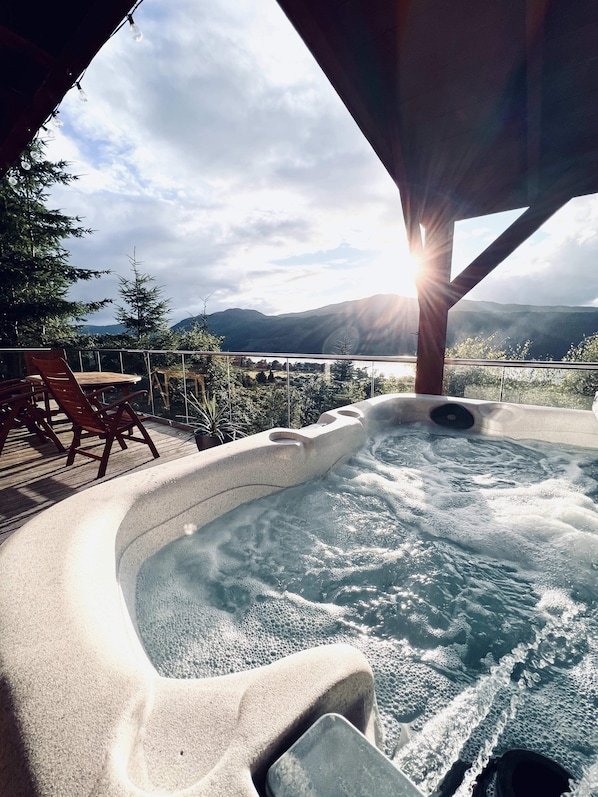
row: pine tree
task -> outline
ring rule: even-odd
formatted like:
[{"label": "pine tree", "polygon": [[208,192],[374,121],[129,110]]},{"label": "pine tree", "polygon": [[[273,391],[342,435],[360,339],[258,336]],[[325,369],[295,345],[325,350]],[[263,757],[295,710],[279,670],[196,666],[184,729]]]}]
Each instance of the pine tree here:
[{"label": "pine tree", "polygon": [[66,161],[52,162],[44,160],[43,143],[35,141],[24,152],[19,163],[0,179],[0,345],[6,347],[63,344],[73,340],[77,334],[70,324],[85,321],[87,315],[104,307],[110,300],[86,302],[68,300],[69,289],[79,281],[97,278],[108,272],[77,268],[69,263],[69,254],[62,244],[68,238],[80,238],[92,231],[81,226],[79,217],[71,217],[46,205],[50,188],[56,184],[66,185],[78,178],[66,172]]},{"label": "pine tree", "polygon": [[[351,380],[354,374],[354,366],[352,361],[348,360],[340,360],[332,362],[330,369],[332,379],[339,382],[345,382]],[[340,355],[347,355],[351,353],[352,341],[345,338],[337,342],[336,349],[336,353]]]},{"label": "pine tree", "polygon": [[136,260],[135,248],[132,256],[128,256],[133,273],[133,279],[119,277],[120,285],[119,294],[124,301],[124,306],[117,306],[116,318],[136,340],[138,344],[150,341],[167,333],[167,316],[171,302],[162,298],[163,287],[155,285],[155,277],[141,272],[139,268],[142,263]]}]

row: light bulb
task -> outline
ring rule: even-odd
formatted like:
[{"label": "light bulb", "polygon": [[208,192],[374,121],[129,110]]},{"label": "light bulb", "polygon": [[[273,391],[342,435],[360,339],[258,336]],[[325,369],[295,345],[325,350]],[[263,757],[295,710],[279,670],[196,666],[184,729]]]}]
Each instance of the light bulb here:
[{"label": "light bulb", "polygon": [[80,101],[83,102],[87,102],[88,100],[87,94],[85,92],[82,88],[79,82],[75,82],[75,85],[78,91]]},{"label": "light bulb", "polygon": [[58,129],[62,128],[63,124],[62,120],[58,117],[58,112],[56,111],[57,112],[53,112],[51,118],[51,122],[54,127],[54,128]]},{"label": "light bulb", "polygon": [[24,171],[29,171],[31,168],[31,163],[27,160],[22,158],[21,162],[21,166]]},{"label": "light bulb", "polygon": [[140,42],[143,38],[143,34],[134,21],[132,15],[126,15],[130,26],[130,32],[133,37],[135,41]]},{"label": "light bulb", "polygon": [[18,184],[18,180],[15,174],[11,173],[8,177],[8,181],[11,186],[14,187]]}]

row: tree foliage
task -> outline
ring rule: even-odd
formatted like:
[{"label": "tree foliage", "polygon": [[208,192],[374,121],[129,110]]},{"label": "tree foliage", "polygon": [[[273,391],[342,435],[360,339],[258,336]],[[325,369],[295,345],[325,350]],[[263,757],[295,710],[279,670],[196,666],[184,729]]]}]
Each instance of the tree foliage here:
[{"label": "tree foliage", "polygon": [[[351,360],[342,359],[333,362],[330,367],[331,378],[338,382],[350,381],[353,377],[354,373],[354,366]],[[338,341],[336,347],[336,353],[343,356],[351,354],[352,342],[345,338]]]},{"label": "tree foliage", "polygon": [[316,422],[322,413],[334,406],[334,389],[330,382],[322,377],[318,376],[309,380],[302,385],[299,397],[294,412],[294,422],[299,428]]},{"label": "tree foliage", "polygon": [[[468,338],[446,349],[446,359],[513,361],[529,359],[531,344],[530,340],[512,345],[508,345],[508,338],[497,339],[499,335],[495,334],[490,336],[479,335]],[[466,366],[452,366],[446,366],[444,378],[443,392],[448,395],[457,396],[464,396],[468,390],[481,388],[485,390],[494,387],[498,388],[502,377],[500,370],[486,367]]]},{"label": "tree foliage", "polygon": [[133,279],[119,277],[119,295],[125,304],[117,305],[115,317],[117,321],[123,325],[129,334],[134,338],[138,345],[147,344],[156,347],[169,333],[167,319],[171,301],[163,298],[163,287],[153,284],[157,281],[154,276],[140,272],[141,262],[137,261],[135,249],[132,256],[128,256],[133,274]]},{"label": "tree foliage", "polygon": [[497,360],[520,360],[529,359],[529,353],[532,342],[528,340],[514,345],[508,344],[508,338],[497,341],[498,336],[496,334],[489,336],[481,335],[470,337],[446,349],[446,357],[450,359],[474,359]]},{"label": "tree foliage", "polygon": [[[574,371],[567,374],[564,380],[564,388],[569,391],[580,395],[593,396],[598,389],[598,371]],[[585,337],[576,345],[572,344],[567,354],[563,357],[563,361],[572,362],[598,362],[598,332],[593,335]]]},{"label": "tree foliage", "polygon": [[220,394],[226,390],[227,382],[227,367],[224,358],[211,356],[209,352],[220,352],[223,338],[210,333],[206,323],[195,320],[191,328],[183,331],[173,333],[175,341],[173,347],[182,351],[205,352],[207,354],[192,354],[186,358],[189,369],[204,374],[207,388],[215,394]]},{"label": "tree foliage", "polygon": [[[256,392],[251,419],[253,423],[252,431],[256,432],[275,427],[285,427],[289,425],[288,417],[289,411],[286,388],[278,384],[268,384]],[[298,398],[298,391],[294,388],[290,388],[290,395],[291,413],[297,402]]]},{"label": "tree foliage", "polygon": [[67,185],[78,178],[66,172],[67,163],[63,161],[52,163],[44,158],[43,143],[36,141],[24,151],[19,165],[13,167],[0,181],[0,343],[4,346],[36,346],[68,343],[77,337],[71,323],[86,321],[86,316],[104,307],[110,300],[90,302],[70,301],[68,291],[75,283],[100,277],[108,271],[83,269],[72,265],[63,243],[70,238],[80,238],[92,232],[81,225],[80,217],[71,217],[46,205],[51,187],[56,184]]},{"label": "tree foliage", "polygon": [[582,338],[579,344],[575,345],[572,344],[566,355],[563,358],[564,361],[573,362],[598,362],[598,333]]}]

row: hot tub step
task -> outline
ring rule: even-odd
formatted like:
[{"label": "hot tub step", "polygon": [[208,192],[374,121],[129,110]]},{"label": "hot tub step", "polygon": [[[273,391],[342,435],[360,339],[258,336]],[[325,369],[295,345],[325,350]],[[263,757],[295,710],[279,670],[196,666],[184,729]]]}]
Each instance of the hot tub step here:
[{"label": "hot tub step", "polygon": [[266,784],[268,797],[332,797],[424,797],[414,784],[404,775],[361,733],[343,717],[337,714],[326,714],[317,720],[269,769]]}]

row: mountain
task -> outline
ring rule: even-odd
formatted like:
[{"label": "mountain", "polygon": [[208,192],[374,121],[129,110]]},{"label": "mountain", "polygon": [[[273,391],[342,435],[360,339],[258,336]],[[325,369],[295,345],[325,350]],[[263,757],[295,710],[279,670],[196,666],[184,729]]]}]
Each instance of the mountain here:
[{"label": "mountain", "polygon": [[[298,313],[266,315],[257,311],[234,308],[208,315],[209,329],[213,334],[224,337],[223,350],[283,353],[337,353],[341,344],[346,343],[351,354],[364,355],[414,355],[416,351],[418,320],[418,304],[416,299],[387,295],[377,295],[369,298],[344,302]],[[449,313],[447,344],[451,346],[469,337],[497,335],[499,341],[505,337],[511,346],[530,340],[532,344],[530,349],[531,357],[537,359],[562,359],[572,345],[598,331],[598,308],[586,307],[518,305],[462,300]],[[189,328],[195,319],[189,318],[179,322],[174,329]]]},{"label": "mountain", "polygon": [[120,324],[104,325],[92,325],[86,324],[79,328],[82,334],[109,334],[116,335],[124,333],[126,331],[124,326]]},{"label": "mountain", "polygon": [[[234,351],[297,353],[336,353],[344,341],[353,355],[362,353],[386,355],[415,351],[415,333],[417,329],[418,306],[416,300],[392,296],[379,295],[370,298],[340,303],[303,312],[268,316],[253,310],[230,309],[208,315],[209,331],[225,338],[223,349]],[[192,319],[184,319],[174,328],[186,328],[192,323]]]},{"label": "mountain", "polygon": [[514,305],[504,305],[488,302],[475,302],[463,300],[449,313],[448,336],[448,346],[467,338],[478,335],[486,337],[493,334],[497,335],[498,339],[506,338],[510,346],[531,341],[530,353],[531,359],[548,359],[561,360],[567,353],[572,343],[576,345],[585,337],[598,333],[598,308],[588,307]]},{"label": "mountain", "polygon": [[[234,308],[210,314],[208,320],[210,332],[225,339],[222,347],[224,351],[320,354],[335,354],[345,344],[349,353],[357,355],[414,355],[416,351],[418,322],[418,304],[416,299],[387,295],[378,295],[368,298],[328,305],[308,311],[275,315],[266,315],[255,310]],[[497,335],[498,342],[506,339],[510,347],[531,340],[530,354],[533,359],[562,359],[572,344],[576,345],[585,337],[598,332],[598,308],[586,307],[518,305],[462,300],[449,313],[447,344],[451,346],[469,337]],[[124,331],[122,325],[98,326],[87,325],[83,330],[92,334],[118,334]],[[172,329],[190,328],[197,319],[187,318],[174,325]]]}]

